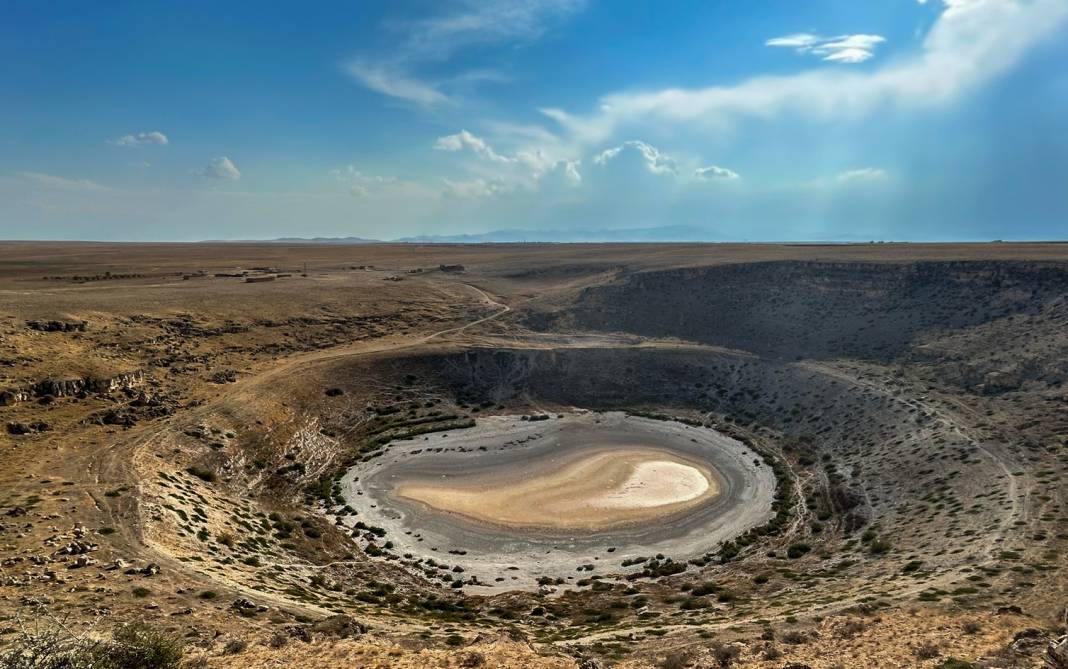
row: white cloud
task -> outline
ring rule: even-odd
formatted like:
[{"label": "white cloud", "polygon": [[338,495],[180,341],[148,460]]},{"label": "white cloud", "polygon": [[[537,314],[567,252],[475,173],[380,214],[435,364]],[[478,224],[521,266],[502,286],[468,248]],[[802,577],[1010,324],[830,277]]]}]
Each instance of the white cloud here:
[{"label": "white cloud", "polygon": [[450,87],[470,85],[483,81],[500,79],[500,73],[483,69],[462,72],[443,80],[429,81],[419,76],[418,71],[427,65],[447,62],[460,52],[474,47],[502,44],[517,46],[539,38],[553,20],[577,12],[585,6],[587,0],[497,0],[493,2],[466,1],[459,3],[459,9],[434,17],[416,21],[398,22],[386,27],[403,36],[390,49],[390,56],[384,59],[362,58],[347,64],[346,71],[364,86],[378,93],[424,106],[438,105],[453,99],[442,89]]},{"label": "white cloud", "polygon": [[45,188],[69,191],[108,191],[108,187],[86,179],[71,179],[45,173],[26,171],[16,172],[17,176]]},{"label": "white cloud", "polygon": [[883,168],[867,167],[848,170],[840,173],[835,177],[838,182],[843,183],[877,181],[887,177],[887,173]]},{"label": "white cloud", "polygon": [[434,144],[434,148],[441,151],[456,152],[468,148],[481,157],[493,162],[508,163],[518,162],[518,158],[505,156],[498,153],[483,139],[474,135],[466,130],[462,130],[456,134],[439,137]]},{"label": "white cloud", "polygon": [[636,151],[642,158],[648,171],[655,174],[677,174],[677,169],[675,161],[652,146],[640,140],[630,140],[616,147],[605,150],[594,156],[593,163],[599,165],[605,165],[618,157],[625,151]]},{"label": "white cloud", "polygon": [[771,47],[785,47],[789,48],[802,49],[810,47],[821,40],[818,36],[808,33],[797,33],[789,35],[770,39],[765,42],[765,45]]},{"label": "white cloud", "polygon": [[448,97],[433,85],[413,78],[394,67],[383,65],[371,65],[360,62],[351,62],[346,67],[347,72],[365,87],[378,93],[420,105],[428,106],[448,101]]},{"label": "white cloud", "polygon": [[886,40],[881,35],[863,34],[843,35],[828,38],[808,33],[797,33],[790,35],[770,39],[765,42],[766,46],[793,48],[799,53],[816,55],[826,61],[855,64],[869,60],[874,54],[874,49]]},{"label": "white cloud", "polygon": [[[440,137],[435,141],[433,148],[438,151],[451,152],[469,151],[480,159],[480,163],[466,166],[480,179],[463,182],[451,182],[450,192],[468,197],[478,192],[481,196],[516,190],[535,191],[542,187],[544,181],[570,186],[581,185],[580,161],[563,155],[554,147],[528,146],[513,153],[504,153],[495,149],[488,141],[466,130],[457,133]],[[528,141],[532,137],[538,140],[547,139],[542,134],[523,127],[517,132],[515,127],[501,126],[508,134],[519,135]],[[548,141],[552,142],[556,139],[550,136]]]},{"label": "white cloud", "polygon": [[708,180],[734,180],[738,179],[740,175],[736,172],[727,168],[713,165],[699,168],[695,171],[695,176],[701,179]]},{"label": "white cloud", "polygon": [[542,109],[544,114],[562,124],[576,142],[594,144],[608,140],[622,128],[650,122],[676,124],[687,123],[718,132],[743,118],[769,119],[783,114],[827,121],[862,117],[879,110],[898,108],[928,108],[944,106],[1012,69],[1033,46],[1050,36],[1068,20],[1068,3],[1063,0],[943,0],[943,11],[928,32],[918,54],[871,71],[817,69],[786,76],[758,76],[734,85],[615,93],[601,98],[597,112],[582,117],[556,109]]},{"label": "white cloud", "polygon": [[399,183],[396,178],[376,175],[368,175],[357,169],[353,165],[349,165],[344,168],[331,170],[331,174],[339,182],[348,186],[350,193],[355,196],[366,196],[379,191],[386,185]]},{"label": "white cloud", "polygon": [[110,143],[117,146],[134,147],[149,145],[160,145],[164,146],[169,144],[169,139],[165,134],[159,131],[151,131],[125,135],[113,140],[109,140]]},{"label": "white cloud", "polygon": [[241,173],[231,159],[225,156],[213,158],[205,167],[191,171],[193,175],[208,178],[222,180],[237,180],[241,177]]},{"label": "white cloud", "polygon": [[500,179],[489,179],[479,178],[463,181],[454,181],[444,177],[443,182],[446,187],[446,194],[462,198],[475,199],[487,198],[511,192],[513,189],[511,185]]},{"label": "white cloud", "polygon": [[573,161],[563,160],[557,162],[554,166],[554,170],[559,170],[563,174],[566,181],[572,185],[579,185],[582,181],[582,176],[579,169],[580,165],[580,161],[575,160]]}]

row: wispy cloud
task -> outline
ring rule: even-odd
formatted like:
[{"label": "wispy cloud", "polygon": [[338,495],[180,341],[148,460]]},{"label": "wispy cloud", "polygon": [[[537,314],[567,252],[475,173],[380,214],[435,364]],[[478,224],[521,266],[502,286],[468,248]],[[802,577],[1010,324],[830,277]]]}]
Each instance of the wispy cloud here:
[{"label": "wispy cloud", "polygon": [[44,173],[28,171],[15,172],[18,177],[43,187],[69,191],[108,191],[108,187],[86,179],[72,179]]},{"label": "wispy cloud", "polygon": [[332,170],[331,173],[337,181],[348,186],[350,193],[355,196],[368,196],[373,190],[386,184],[396,183],[396,178],[365,174],[351,165],[344,168]]},{"label": "wispy cloud", "polygon": [[433,84],[420,81],[409,76],[397,64],[371,64],[359,61],[346,64],[346,71],[363,86],[375,92],[391,97],[424,106],[429,106],[445,102],[450,99]]},{"label": "wispy cloud", "polygon": [[841,172],[834,178],[840,183],[870,182],[880,180],[887,177],[887,171],[881,168],[871,167],[865,167],[863,168],[853,169]]},{"label": "wispy cloud", "polygon": [[737,180],[740,176],[738,173],[730,169],[719,166],[711,165],[696,169],[694,175],[700,179],[712,181],[721,180]]},{"label": "wispy cloud", "polygon": [[445,194],[461,198],[476,199],[483,199],[508,193],[514,190],[513,186],[504,180],[500,179],[490,179],[478,178],[467,180],[454,181],[444,177]]},{"label": "wispy cloud", "polygon": [[862,34],[842,35],[834,37],[823,37],[809,33],[797,33],[770,39],[765,42],[766,46],[791,48],[799,53],[815,55],[826,61],[854,64],[863,62],[872,58],[876,47],[887,40],[882,36],[873,34]]},{"label": "wispy cloud", "polygon": [[136,147],[148,145],[159,145],[164,146],[169,144],[169,139],[165,134],[159,131],[150,131],[124,135],[116,139],[108,141],[113,145],[127,147]]},{"label": "wispy cloud", "polygon": [[605,165],[619,157],[624,151],[634,151],[641,156],[647,170],[655,174],[677,174],[677,167],[674,160],[661,152],[656,148],[640,140],[629,140],[618,146],[603,151],[592,158],[595,165]]},{"label": "wispy cloud", "polygon": [[602,97],[595,112],[586,116],[571,114],[559,109],[541,109],[545,115],[559,122],[575,141],[591,145],[607,141],[623,127],[632,128],[648,122],[691,125],[719,132],[734,121],[746,118],[769,118],[788,113],[796,117],[830,121],[865,116],[877,110],[892,108],[927,108],[947,105],[1013,68],[1031,48],[1056,32],[1068,19],[1068,3],[1063,0],[942,0],[943,10],[924,39],[920,53],[870,71],[816,69],[792,75],[754,77],[735,85],[620,92]]},{"label": "wispy cloud", "polygon": [[234,181],[240,179],[241,173],[229,157],[221,156],[213,159],[204,167],[192,171],[193,175],[211,179],[222,180],[229,180]]},{"label": "wispy cloud", "polygon": [[442,189],[422,183],[392,176],[366,173],[352,164],[341,168],[331,170],[329,174],[337,183],[345,187],[350,195],[363,199],[381,201],[394,201],[408,206],[417,201],[424,202],[439,199]]},{"label": "wispy cloud", "polygon": [[462,130],[455,134],[439,137],[434,144],[434,148],[441,151],[456,152],[468,148],[478,155],[490,161],[504,163],[512,163],[517,162],[517,158],[499,154],[483,139],[474,135],[466,130]]},{"label": "wispy cloud", "polygon": [[584,7],[587,0],[499,0],[495,2],[463,0],[435,17],[386,25],[386,29],[404,36],[390,51],[390,56],[383,58],[361,56],[346,64],[345,69],[360,84],[380,94],[422,106],[438,105],[452,99],[447,89],[502,78],[498,72],[485,69],[463,71],[445,78],[427,78],[419,74],[429,65],[446,63],[459,53],[472,48],[507,43],[512,46],[531,42],[541,36],[555,19],[568,16]]}]

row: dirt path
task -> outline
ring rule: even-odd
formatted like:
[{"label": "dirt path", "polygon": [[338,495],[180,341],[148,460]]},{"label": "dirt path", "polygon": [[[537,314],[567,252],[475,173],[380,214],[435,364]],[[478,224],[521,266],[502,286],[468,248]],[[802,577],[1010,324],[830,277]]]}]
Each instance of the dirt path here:
[{"label": "dirt path", "polygon": [[[479,302],[499,309],[493,313],[464,324],[413,336],[387,337],[340,347],[301,354],[275,363],[270,367],[225,389],[211,401],[191,411],[183,411],[130,436],[81,455],[76,455],[68,461],[71,478],[85,478],[96,490],[88,493],[96,507],[107,519],[105,523],[116,530],[109,540],[119,552],[157,563],[169,571],[181,572],[206,585],[220,582],[146,542],[137,494],[105,499],[104,490],[126,485],[138,487],[140,462],[147,447],[166,437],[174,423],[207,418],[216,413],[220,407],[253,395],[266,384],[299,368],[341,358],[417,347],[435,339],[464,333],[469,329],[493,320],[511,311],[511,307],[499,301],[481,289],[470,284],[462,284],[478,295]],[[258,591],[228,581],[221,584],[233,590],[295,610],[302,609],[326,613],[317,607]]]}]

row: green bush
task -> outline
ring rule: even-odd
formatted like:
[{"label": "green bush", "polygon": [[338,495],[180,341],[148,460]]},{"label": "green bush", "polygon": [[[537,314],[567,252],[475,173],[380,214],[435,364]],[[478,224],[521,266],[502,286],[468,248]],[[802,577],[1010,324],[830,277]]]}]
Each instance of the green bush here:
[{"label": "green bush", "polygon": [[144,624],[136,623],[124,626],[115,631],[112,641],[95,648],[93,669],[178,669],[183,656],[183,648],[180,641]]},{"label": "green bush", "polygon": [[807,544],[801,542],[792,544],[788,547],[787,554],[789,558],[794,559],[800,558],[811,551],[811,547]]},{"label": "green bush", "polygon": [[94,641],[85,636],[76,636],[68,627],[57,624],[54,629],[22,634],[0,658],[0,669],[179,669],[184,652],[182,643],[177,639],[144,624],[131,624],[118,628],[109,641]]}]

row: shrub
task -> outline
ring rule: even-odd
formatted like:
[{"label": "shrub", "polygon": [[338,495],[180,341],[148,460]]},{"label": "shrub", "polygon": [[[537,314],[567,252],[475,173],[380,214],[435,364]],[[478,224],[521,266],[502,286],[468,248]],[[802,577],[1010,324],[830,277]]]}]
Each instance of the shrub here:
[{"label": "shrub", "polygon": [[211,483],[216,481],[216,474],[209,470],[194,466],[192,466],[186,469],[187,473],[188,473],[206,482]]},{"label": "shrub", "polygon": [[924,660],[936,658],[941,654],[938,646],[930,642],[924,642],[915,649],[915,654],[918,659]]},{"label": "shrub", "polygon": [[4,669],[92,669],[91,653],[93,645],[82,639],[65,637],[55,630],[46,630],[42,632],[23,633],[0,659],[0,666]]},{"label": "shrub", "polygon": [[721,667],[728,667],[738,658],[741,653],[740,649],[736,646],[730,646],[718,644],[713,648],[713,656],[717,662]]},{"label": "shrub", "polygon": [[872,554],[879,555],[889,552],[891,548],[891,544],[885,540],[881,539],[876,539],[870,543],[870,551]]},{"label": "shrub", "polygon": [[690,666],[691,660],[691,656],[688,652],[682,651],[671,651],[656,665],[660,669],[683,669]]},{"label": "shrub", "polygon": [[41,632],[23,633],[0,658],[0,669],[177,669],[181,663],[184,648],[179,640],[144,624],[132,624],[118,628],[110,641],[90,641],[86,635],[77,636],[64,624]]},{"label": "shrub", "polygon": [[978,633],[982,631],[982,626],[979,622],[975,621],[970,621],[965,623],[963,627],[964,632],[969,635],[973,635]]},{"label": "shrub", "polygon": [[796,559],[801,557],[810,552],[811,548],[807,543],[793,543],[788,547],[787,554],[790,559]]},{"label": "shrub", "polygon": [[122,627],[116,630],[110,643],[99,646],[95,649],[95,661],[91,666],[95,669],[177,669],[182,662],[183,648],[180,641],[144,624],[134,623]]},{"label": "shrub", "polygon": [[808,639],[804,634],[798,631],[788,631],[782,636],[782,640],[786,643],[796,645],[800,645],[806,643]]}]

